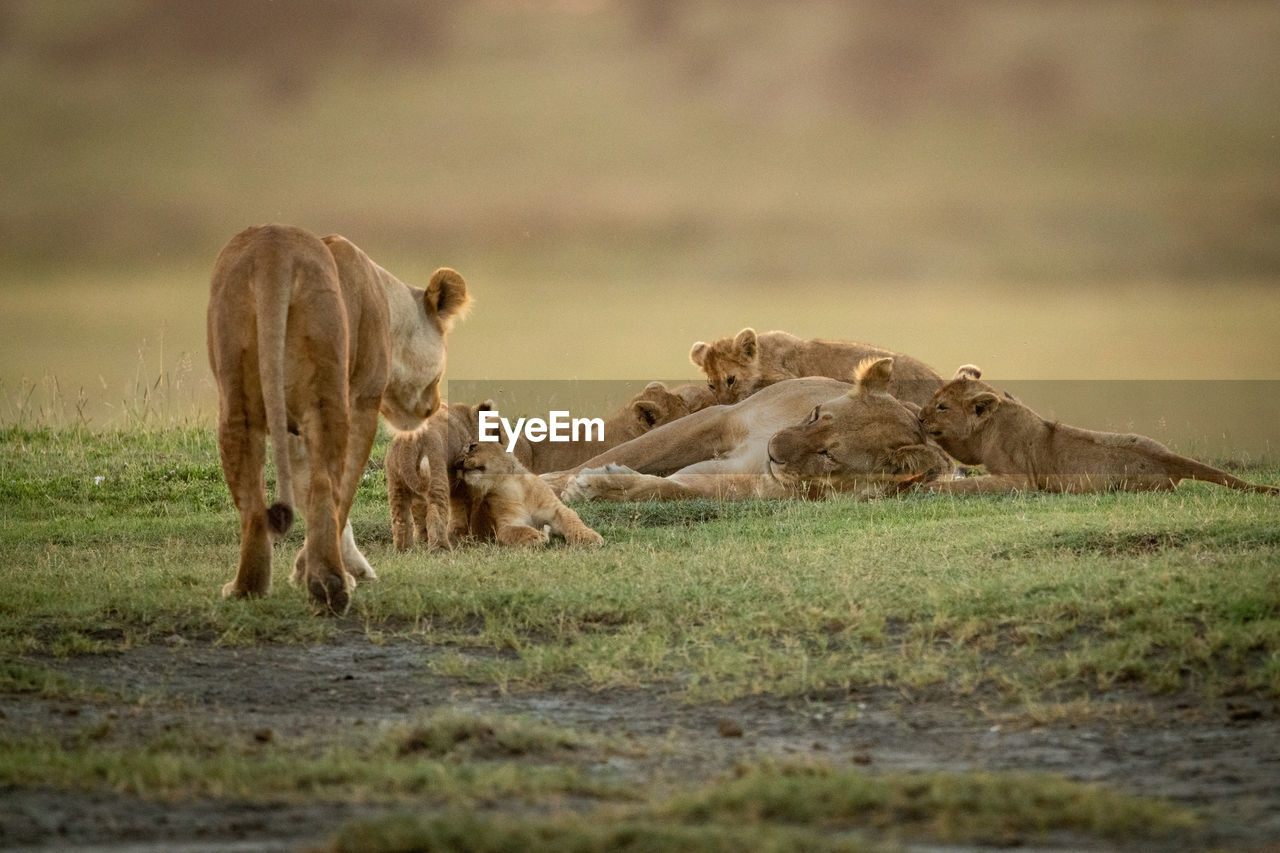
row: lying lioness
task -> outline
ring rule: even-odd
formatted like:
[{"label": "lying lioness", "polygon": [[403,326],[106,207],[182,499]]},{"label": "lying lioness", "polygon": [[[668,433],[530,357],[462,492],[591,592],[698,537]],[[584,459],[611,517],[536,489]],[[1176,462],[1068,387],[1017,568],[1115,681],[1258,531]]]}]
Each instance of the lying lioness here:
[{"label": "lying lioness", "polygon": [[889,394],[894,360],[880,357],[860,365],[853,385],[826,378],[795,379],[772,384],[736,405],[709,407],[660,427],[587,461],[578,469],[548,478],[566,483],[564,498],[620,501],[681,498],[818,497],[834,491],[870,497],[895,492],[915,482],[932,480],[952,466],[941,450],[926,441],[915,410]]},{"label": "lying lioness", "polygon": [[1173,489],[1182,479],[1202,480],[1241,490],[1278,494],[1280,488],[1251,484],[1218,469],[1177,454],[1155,440],[1143,436],[1092,431],[1045,420],[1019,401],[980,381],[981,371],[973,365],[963,365],[920,414],[924,430],[956,459],[965,464],[986,466],[989,475],[928,484],[930,490],[958,493],[1026,491],[1034,490],[1079,493],[1113,490],[1137,491]]}]

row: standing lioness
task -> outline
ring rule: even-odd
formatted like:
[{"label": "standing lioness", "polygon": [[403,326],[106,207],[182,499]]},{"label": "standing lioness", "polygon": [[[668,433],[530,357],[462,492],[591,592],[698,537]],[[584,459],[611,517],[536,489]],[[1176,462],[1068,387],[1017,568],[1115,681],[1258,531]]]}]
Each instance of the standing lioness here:
[{"label": "standing lioness", "polygon": [[[294,569],[295,579],[305,580],[312,602],[339,614],[347,608],[355,574],[374,576],[352,538],[347,516],[376,433],[379,410],[399,430],[413,429],[439,407],[438,385],[444,366],[446,333],[470,303],[463,277],[449,268],[436,271],[425,291],[403,284],[343,237],[332,235],[323,240],[292,226],[268,225],[249,228],[232,238],[215,261],[207,319],[209,358],[219,393],[219,444],[224,473],[241,518],[241,554],[236,578],[222,588],[224,596],[265,595],[271,584],[271,535],[283,535],[291,526],[296,493],[309,529]],[[272,435],[278,498],[268,509],[264,483],[265,436]]]}]

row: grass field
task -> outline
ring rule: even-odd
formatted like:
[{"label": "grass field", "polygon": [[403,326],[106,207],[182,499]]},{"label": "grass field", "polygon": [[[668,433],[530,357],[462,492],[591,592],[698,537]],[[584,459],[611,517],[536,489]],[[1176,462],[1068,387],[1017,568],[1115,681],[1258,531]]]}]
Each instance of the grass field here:
[{"label": "grass field", "polygon": [[1267,482],[1280,484],[1280,169],[1280,11],[1267,2],[939,3],[598,0],[545,3],[330,0],[321,16],[309,0],[0,2],[0,620],[0,845],[252,844],[266,850],[851,850],[1028,845],[1046,849],[1266,849],[1280,834],[1280,528],[1274,500],[1188,483],[1171,494],[578,507],[608,541],[601,551],[394,553],[390,541],[378,443],[352,519],[382,581],[360,586],[348,617],[318,620],[284,578],[301,533],[277,547],[276,589],[262,601],[224,602],[216,594],[235,567],[237,523],[218,464],[203,333],[209,273],[219,247],[246,225],[275,220],[348,236],[409,284],[448,264],[465,274],[477,306],[449,340],[449,397],[528,383],[561,395],[694,375],[689,345],[752,327],[890,346],[948,373],[969,361],[1047,415],[1084,427],[1139,431]]},{"label": "grass field", "polygon": [[[370,809],[335,836],[334,849],[417,849],[428,839],[480,826],[493,850],[527,835],[582,849],[618,849],[619,834],[705,851],[743,843],[744,819],[778,849],[873,849],[894,841],[1096,840],[1123,846],[1168,835],[1249,844],[1238,809],[1208,793],[1168,800],[1135,779],[1083,786],[1090,774],[1034,765],[849,769],[836,754],[755,749],[733,759],[680,742],[681,714],[721,713],[759,727],[766,706],[852,734],[883,712],[910,728],[928,708],[993,731],[1133,731],[1193,719],[1202,731],[1225,714],[1271,731],[1280,690],[1280,594],[1275,571],[1280,543],[1274,500],[1191,483],[1162,495],[1032,496],[962,500],[917,496],[879,502],[769,502],[578,506],[608,542],[600,551],[523,553],[477,545],[439,556],[391,550],[381,470],[373,463],[358,498],[354,526],[382,580],[361,586],[347,618],[312,618],[302,592],[283,582],[298,534],[277,550],[276,589],[263,601],[227,602],[217,596],[235,561],[238,528],[207,428],[143,429],[129,433],[9,428],[0,437],[0,558],[13,569],[0,575],[0,694],[12,727],[0,746],[0,779],[14,791],[110,792],[128,809],[151,803],[358,802]],[[325,709],[332,679],[305,672],[327,646],[351,661],[351,649],[393,650],[419,663],[414,683],[390,682],[384,699],[357,710]],[[236,704],[194,698],[212,688],[209,669],[134,693],[150,669],[168,670],[208,653],[243,655],[282,644],[299,646],[300,681],[273,666],[230,677],[256,686]],[[649,702],[673,710],[669,731],[631,732]],[[569,713],[575,700],[587,707],[633,706],[632,724]],[[428,705],[393,698],[428,683]],[[465,710],[473,695],[493,695],[486,714]],[[358,715],[362,724],[322,725],[333,713]],[[1255,481],[1280,482],[1280,469],[1248,470]],[[687,753],[706,760],[676,771],[669,764]],[[605,812],[621,823],[605,832],[590,817]],[[274,695],[294,716],[267,716]],[[79,708],[70,718],[37,709]],[[420,818],[377,816],[408,808]]]}]

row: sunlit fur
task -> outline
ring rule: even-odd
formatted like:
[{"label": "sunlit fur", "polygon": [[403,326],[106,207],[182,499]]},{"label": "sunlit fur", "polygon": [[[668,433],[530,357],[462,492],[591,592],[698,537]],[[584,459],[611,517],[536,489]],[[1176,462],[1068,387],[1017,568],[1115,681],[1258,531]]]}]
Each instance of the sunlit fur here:
[{"label": "sunlit fur", "polygon": [[847,381],[864,359],[892,357],[895,365],[888,392],[901,399],[921,404],[927,401],[942,383],[942,378],[932,368],[914,358],[862,343],[847,341],[804,340],[782,331],[759,333],[748,327],[732,337],[722,338],[712,343],[698,341],[690,350],[690,360],[706,374],[709,387],[721,404],[731,404],[746,398],[763,387],[787,379],[818,375]]},{"label": "sunlit fur", "polygon": [[[619,501],[686,498],[819,497],[834,491],[870,497],[894,492],[942,474],[951,467],[942,452],[924,440],[914,410],[885,391],[892,374],[892,359],[877,359],[865,367],[854,384],[813,377],[776,382],[737,404],[706,408],[658,428],[553,478],[571,498]],[[817,457],[817,451],[839,443],[838,469]],[[822,446],[809,443],[820,434],[809,425],[816,407],[819,412]]]},{"label": "sunlit fur", "polygon": [[972,365],[964,365],[921,411],[921,427],[953,457],[966,464],[985,466],[989,475],[936,484],[930,488],[951,492],[1001,492],[1027,490],[1073,492],[1166,490],[1174,487],[1183,479],[1202,480],[1241,490],[1279,494],[1280,488],[1250,484],[1228,473],[1177,454],[1155,440],[1138,435],[1092,431],[1045,420],[1018,400],[979,380],[982,372]]},{"label": "sunlit fur", "polygon": [[562,536],[571,545],[591,546],[603,544],[603,537],[583,523],[577,513],[563,504],[544,481],[527,470],[497,442],[472,443],[463,456],[460,465],[462,478],[468,488],[472,502],[483,506],[492,523],[492,538],[500,545],[540,546],[548,541],[547,531]]},{"label": "sunlit fur", "polygon": [[[235,579],[223,587],[224,596],[263,596],[271,586],[271,535],[284,532],[297,505],[307,520],[307,538],[294,566],[294,579],[305,582],[313,602],[326,612],[344,613],[357,575],[373,578],[373,571],[355,545],[347,517],[374,439],[380,409],[397,428],[415,428],[436,409],[447,327],[464,309],[467,301],[463,279],[451,270],[436,273],[434,303],[423,292],[402,284],[346,239],[335,235],[322,239],[294,226],[269,225],[249,228],[234,237],[218,256],[212,275],[207,320],[210,365],[219,389],[219,441],[224,473],[241,517],[241,558]],[[265,437],[271,434],[277,481],[277,502],[268,510],[264,484]]]}]

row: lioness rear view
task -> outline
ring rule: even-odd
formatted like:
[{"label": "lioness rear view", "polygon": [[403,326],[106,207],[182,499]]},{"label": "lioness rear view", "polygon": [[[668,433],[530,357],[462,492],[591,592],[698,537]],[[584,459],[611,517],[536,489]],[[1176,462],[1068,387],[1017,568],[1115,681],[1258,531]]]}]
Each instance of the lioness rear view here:
[{"label": "lioness rear view", "polygon": [[[207,319],[209,358],[219,393],[219,445],[224,473],[241,518],[241,553],[236,577],[223,588],[223,596],[265,595],[271,585],[271,537],[283,535],[292,524],[295,499],[307,521],[307,535],[292,578],[305,582],[312,602],[331,613],[345,612],[356,576],[376,576],[356,547],[347,517],[375,436],[379,410],[399,430],[413,429],[439,407],[438,385],[444,367],[445,335],[470,302],[462,276],[447,267],[436,271],[425,291],[404,285],[346,239],[335,235],[320,239],[297,227],[269,225],[246,229],[231,240],[215,261]],[[264,481],[265,437],[271,434],[277,481],[277,500],[268,508]]]}]

